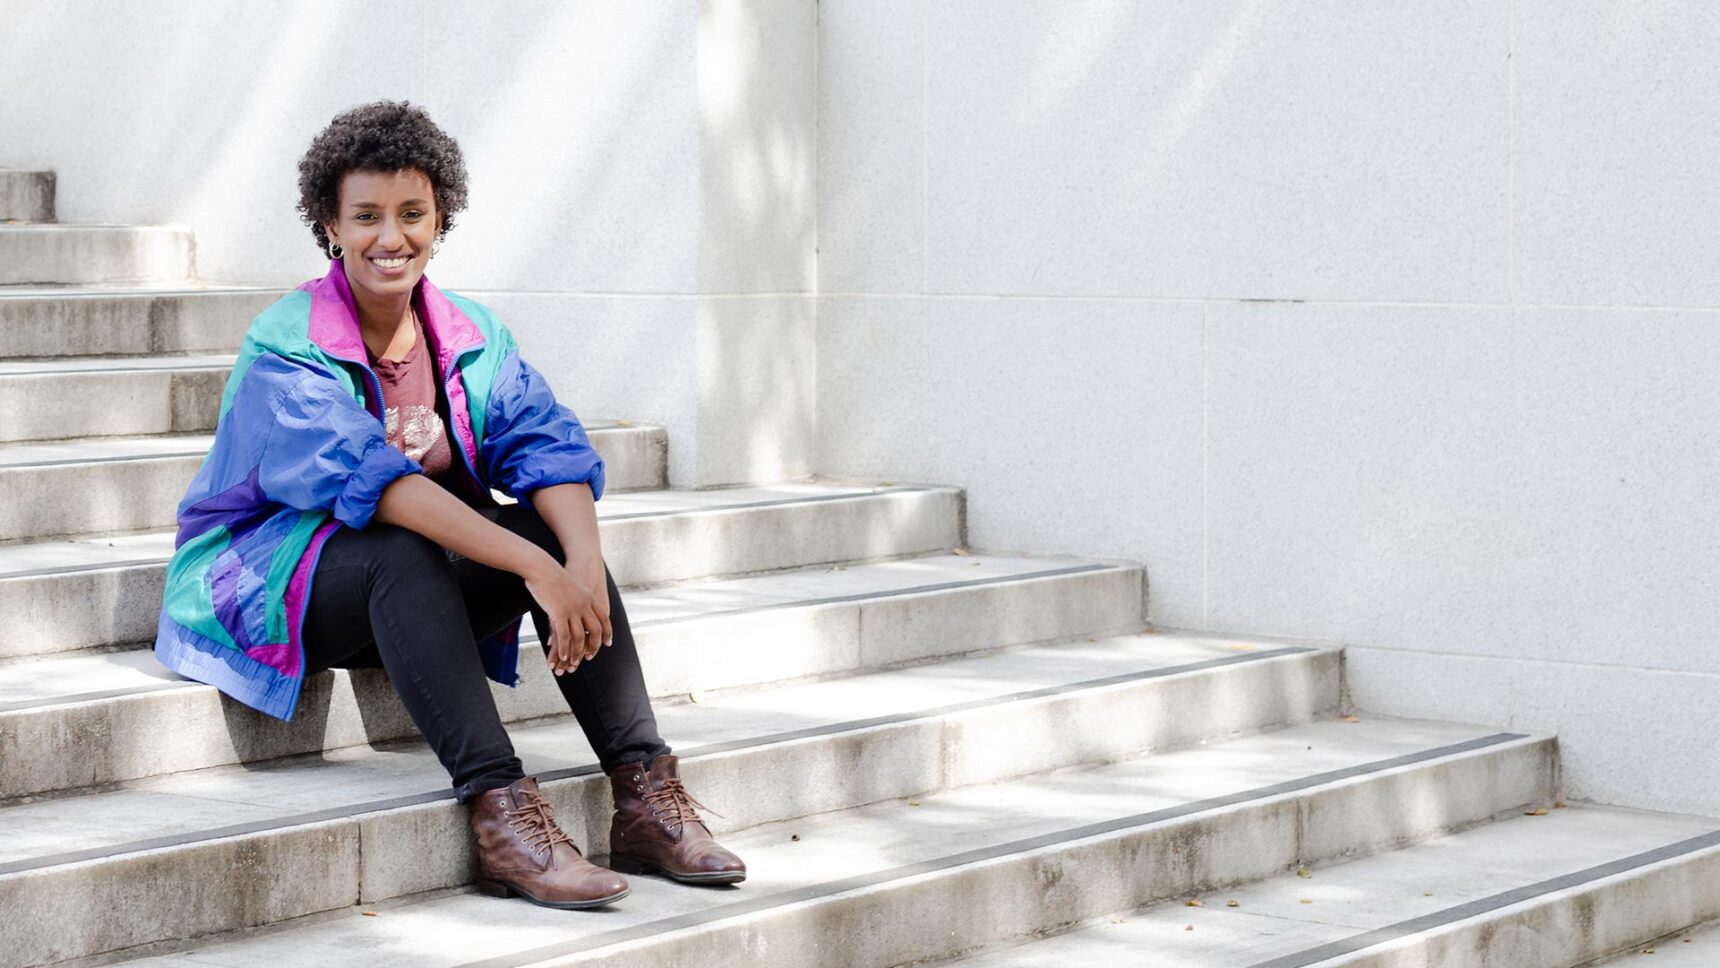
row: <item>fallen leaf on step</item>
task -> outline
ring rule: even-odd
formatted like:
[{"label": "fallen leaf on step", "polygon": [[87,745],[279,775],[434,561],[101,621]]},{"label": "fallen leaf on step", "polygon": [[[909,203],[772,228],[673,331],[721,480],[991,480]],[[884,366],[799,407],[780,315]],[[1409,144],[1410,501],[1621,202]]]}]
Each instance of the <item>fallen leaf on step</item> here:
[{"label": "fallen leaf on step", "polygon": [[1353,724],[1361,722],[1358,716],[1351,715],[1347,715],[1341,718],[1344,722]]},{"label": "fallen leaf on step", "polygon": [[1305,879],[1313,877],[1312,871],[1306,867],[1300,867],[1297,871],[1298,876]]},{"label": "fallen leaf on step", "polygon": [[791,834],[791,838],[790,838],[792,842],[799,842],[801,838],[799,834]]},{"label": "fallen leaf on step", "polygon": [[688,700],[693,703],[701,703],[704,698],[704,693],[700,690],[693,690],[688,693]]},{"label": "fallen leaf on step", "polygon": [[968,549],[964,547],[959,547],[951,550],[953,554],[959,556],[969,556],[973,553]]},{"label": "fallen leaf on step", "polygon": [[378,913],[374,911],[364,911],[361,915],[368,917],[374,917],[378,916]]},{"label": "fallen leaf on step", "polygon": [[1204,902],[1196,898],[1192,898],[1185,901],[1185,906],[1198,908],[1204,906]]},{"label": "fallen leaf on step", "polygon": [[1254,644],[1238,643],[1228,646],[1233,651],[1246,652],[1253,651],[1256,647]]},{"label": "fallen leaf on step", "polygon": [[909,800],[907,804],[911,807],[916,807],[920,806],[920,802],[916,800]]},{"label": "fallen leaf on step", "polygon": [[1565,801],[1561,800],[1556,800],[1554,806],[1555,809],[1566,809],[1567,805]]},{"label": "fallen leaf on step", "polygon": [[1303,898],[1298,902],[1305,905],[1311,905],[1313,902],[1313,900],[1309,898]]},{"label": "fallen leaf on step", "polygon": [[633,420],[617,420],[616,425],[620,427],[627,428],[634,426]]},{"label": "fallen leaf on step", "polygon": [[832,566],[830,570],[832,572],[836,572],[845,571],[845,566],[838,564]]},{"label": "fallen leaf on step", "polygon": [[1194,931],[1194,925],[1190,924],[1185,927],[1184,931]]},{"label": "fallen leaf on step", "polygon": [[1546,816],[1549,814],[1549,810],[1545,807],[1529,811],[1525,811],[1525,816]]},{"label": "fallen leaf on step", "polygon": [[896,482],[892,481],[879,481],[879,486],[887,487],[894,486]]},{"label": "fallen leaf on step", "polygon": [[1423,894],[1424,897],[1429,897],[1434,896],[1432,891],[1424,891]]},{"label": "fallen leaf on step", "polygon": [[1232,908],[1236,908],[1240,907],[1240,902],[1234,899],[1229,899],[1226,906]]},{"label": "fallen leaf on step", "polygon": [[1655,953],[1655,948],[1651,946],[1643,949],[1641,953],[1646,954],[1651,954]]}]

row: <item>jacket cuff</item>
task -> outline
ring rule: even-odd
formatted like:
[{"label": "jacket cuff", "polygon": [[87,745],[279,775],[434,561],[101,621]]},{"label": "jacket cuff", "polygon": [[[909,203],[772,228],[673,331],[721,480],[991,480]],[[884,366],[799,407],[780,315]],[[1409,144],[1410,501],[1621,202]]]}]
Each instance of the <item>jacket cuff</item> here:
[{"label": "jacket cuff", "polygon": [[601,499],[605,484],[605,472],[603,460],[588,445],[575,448],[548,446],[533,452],[515,467],[511,490],[516,498],[530,506],[529,493],[545,487],[568,483],[588,483],[591,488],[594,500]]},{"label": "jacket cuff", "polygon": [[382,493],[389,484],[406,474],[421,473],[422,467],[391,446],[384,443],[375,447],[349,476],[332,509],[334,517],[350,527],[362,529],[370,522]]}]

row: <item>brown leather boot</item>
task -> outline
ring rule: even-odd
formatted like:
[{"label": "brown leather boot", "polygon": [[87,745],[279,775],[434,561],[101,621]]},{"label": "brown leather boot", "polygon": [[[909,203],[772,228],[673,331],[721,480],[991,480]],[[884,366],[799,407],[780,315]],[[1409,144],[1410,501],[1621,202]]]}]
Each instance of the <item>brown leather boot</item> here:
[{"label": "brown leather boot", "polygon": [[549,804],[540,793],[535,778],[527,777],[503,788],[486,791],[471,801],[470,822],[477,841],[477,887],[482,893],[501,897],[522,896],[533,903],[559,909],[583,909],[605,905],[626,897],[631,890],[622,876],[588,862],[556,822]]},{"label": "brown leather boot", "polygon": [[647,764],[624,764],[610,774],[616,810],[612,823],[610,867],[625,873],[659,873],[686,884],[730,884],[745,880],[746,866],[737,856],[717,844],[694,808],[699,805],[684,789],[677,774],[677,757],[665,754]]}]

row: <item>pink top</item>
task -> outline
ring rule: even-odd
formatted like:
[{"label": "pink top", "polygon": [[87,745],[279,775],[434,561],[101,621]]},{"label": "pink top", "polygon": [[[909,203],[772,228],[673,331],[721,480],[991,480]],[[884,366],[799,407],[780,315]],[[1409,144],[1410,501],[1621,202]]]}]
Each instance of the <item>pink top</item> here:
[{"label": "pink top", "polygon": [[452,454],[447,428],[441,416],[441,395],[437,385],[435,368],[427,351],[427,341],[422,322],[414,312],[415,339],[405,358],[397,361],[370,357],[369,361],[381,384],[385,414],[385,430],[388,443],[421,465],[426,476],[442,484],[452,466]]}]

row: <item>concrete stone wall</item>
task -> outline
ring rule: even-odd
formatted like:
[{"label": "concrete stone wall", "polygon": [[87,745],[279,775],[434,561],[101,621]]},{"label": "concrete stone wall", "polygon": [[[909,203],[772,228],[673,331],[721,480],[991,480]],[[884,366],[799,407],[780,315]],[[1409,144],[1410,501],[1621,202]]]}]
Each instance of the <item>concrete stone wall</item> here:
[{"label": "concrete stone wall", "polygon": [[1720,10],[1698,0],[1341,2],[826,0],[819,22],[819,470],[830,474],[949,481],[968,486],[971,539],[980,547],[1113,555],[1147,563],[1151,618],[1162,626],[1313,637],[1348,643],[1350,695],[1364,711],[1559,731],[1572,798],[1720,814],[1720,759],[1709,728],[1720,701],[1720,101]]},{"label": "concrete stone wall", "polygon": [[[0,1],[0,167],[55,169],[61,222],[183,223],[196,230],[198,274],[207,281],[294,285],[327,269],[297,213],[297,163],[313,135],[342,109],[381,98],[412,100],[460,141],[470,170],[470,204],[431,267],[433,280],[498,307],[532,360],[582,414],[665,423],[672,429],[671,476],[680,485],[720,485],[739,473],[793,478],[811,472],[812,368],[793,365],[812,355],[813,219],[815,6],[798,0],[658,0],[648,3],[542,0],[497,5],[445,0],[401,0],[391,3],[135,0]],[[695,338],[726,343],[728,328],[769,355],[773,371],[795,373],[781,398],[802,408],[762,407],[709,371],[716,358],[694,354]],[[793,317],[798,327],[787,341],[759,343],[755,334]],[[756,433],[739,440],[733,424],[750,418]]]}]

